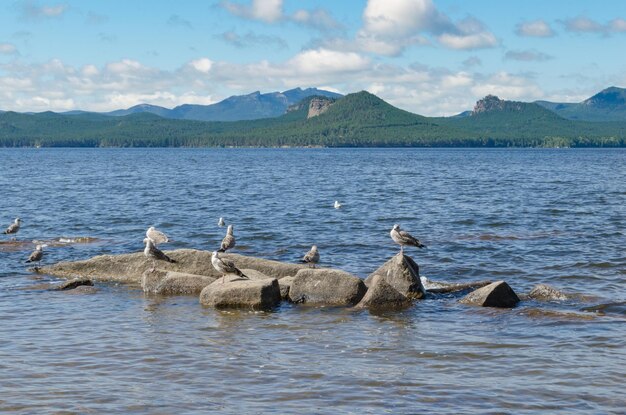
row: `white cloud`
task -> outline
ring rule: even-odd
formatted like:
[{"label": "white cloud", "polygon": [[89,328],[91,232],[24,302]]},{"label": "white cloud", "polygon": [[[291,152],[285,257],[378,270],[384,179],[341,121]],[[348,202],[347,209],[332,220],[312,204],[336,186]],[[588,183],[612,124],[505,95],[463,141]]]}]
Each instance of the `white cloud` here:
[{"label": "white cloud", "polygon": [[554,31],[552,29],[548,23],[543,20],[535,20],[533,21],[523,22],[516,25],[515,33],[520,36],[533,37],[551,37],[555,35]]},{"label": "white cloud", "polygon": [[498,41],[494,35],[486,29],[484,25],[476,19],[469,17],[456,23],[452,22],[450,18],[438,10],[431,0],[369,0],[363,14],[363,25],[357,35],[357,43],[362,44],[362,49],[371,52],[392,56],[400,54],[409,46],[417,44],[429,44],[427,36],[431,36],[442,46],[453,49],[470,49],[489,48],[497,45]]},{"label": "white cloud", "polygon": [[621,18],[617,18],[603,24],[584,16],[580,16],[560,21],[563,25],[566,31],[579,34],[584,33],[593,33],[608,36],[613,34],[626,33],[626,20]]},{"label": "white cloud", "polygon": [[0,42],[0,54],[11,55],[16,54],[18,53],[17,49],[14,44],[8,43],[4,43]]},{"label": "white cloud", "polygon": [[210,59],[206,58],[202,58],[200,59],[194,60],[190,62],[190,66],[194,68],[197,71],[205,74],[209,73],[213,65],[213,63]]},{"label": "white cloud", "polygon": [[222,1],[220,5],[234,15],[247,19],[263,21],[267,23],[273,23],[282,19],[283,17],[283,0],[252,0],[251,4],[245,5],[228,1]]},{"label": "white cloud", "polygon": [[24,0],[16,3],[20,13],[21,18],[26,19],[45,19],[62,17],[65,12],[69,9],[69,6],[65,4],[47,5],[39,5],[35,0]]},{"label": "white cloud", "polygon": [[354,52],[342,52],[323,49],[309,50],[301,52],[290,60],[286,64],[290,71],[302,74],[316,74],[333,73],[335,74],[365,70],[370,64],[370,60]]}]

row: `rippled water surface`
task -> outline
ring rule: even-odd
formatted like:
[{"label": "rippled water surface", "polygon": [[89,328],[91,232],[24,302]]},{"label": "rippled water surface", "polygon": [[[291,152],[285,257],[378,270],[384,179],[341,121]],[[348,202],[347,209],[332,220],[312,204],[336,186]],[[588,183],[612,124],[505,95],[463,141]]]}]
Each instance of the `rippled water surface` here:
[{"label": "rippled water surface", "polygon": [[[8,413],[327,413],[507,413],[586,414],[625,413],[626,398],[626,151],[619,150],[257,149],[0,149],[0,223],[4,228],[18,215],[25,222],[15,241],[0,234],[0,411]],[[220,215],[235,226],[239,253],[295,262],[314,243],[320,247],[323,266],[337,267],[364,277],[398,251],[387,234],[396,222],[429,245],[424,251],[409,250],[428,279],[455,282],[503,278],[521,295],[540,282],[588,297],[560,302],[523,301],[513,310],[480,309],[458,304],[459,295],[432,295],[404,311],[379,314],[340,308],[317,308],[285,304],[272,313],[224,312],[200,307],[196,297],[154,297],[124,286],[97,284],[95,292],[60,292],[43,289],[55,278],[32,274],[24,263],[37,240],[48,241],[45,263],[83,259],[99,254],[141,251],[144,229],[153,224],[176,240],[168,248],[214,249],[225,231],[215,225]],[[331,206],[336,199],[344,204],[338,211]],[[73,243],[74,237],[95,238]]]}]

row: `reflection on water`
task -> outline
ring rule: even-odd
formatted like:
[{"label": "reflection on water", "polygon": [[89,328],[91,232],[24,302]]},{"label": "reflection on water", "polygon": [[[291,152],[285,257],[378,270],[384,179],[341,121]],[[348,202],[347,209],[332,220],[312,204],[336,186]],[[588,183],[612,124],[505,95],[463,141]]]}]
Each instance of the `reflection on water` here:
[{"label": "reflection on water", "polygon": [[[0,411],[10,413],[335,413],[620,413],[626,403],[622,392],[626,369],[625,287],[626,265],[624,246],[626,191],[620,173],[626,164],[625,150],[458,150],[396,149],[236,150],[188,149],[0,149],[0,187],[21,189],[3,194],[0,223],[9,223],[17,214],[26,221],[15,242],[0,234]],[[322,265],[340,268],[364,277],[398,250],[387,234],[395,222],[420,238],[429,248],[409,252],[420,265],[421,273],[432,281],[505,280],[521,295],[540,282],[580,295],[565,301],[540,302],[526,299],[514,311],[473,308],[456,302],[465,293],[433,294],[404,311],[378,313],[330,307],[315,308],[284,304],[273,312],[221,311],[201,307],[196,297],[151,297],[134,288],[100,283],[94,291],[63,292],[48,290],[57,280],[28,272],[24,262],[38,240],[48,244],[43,264],[104,254],[141,251],[144,231],[150,224],[159,227],[175,241],[168,248],[215,249],[225,230],[216,226],[219,216],[235,226],[239,252],[286,261],[297,261],[314,242],[320,248]],[[333,209],[334,200],[342,201],[342,209]]]}]

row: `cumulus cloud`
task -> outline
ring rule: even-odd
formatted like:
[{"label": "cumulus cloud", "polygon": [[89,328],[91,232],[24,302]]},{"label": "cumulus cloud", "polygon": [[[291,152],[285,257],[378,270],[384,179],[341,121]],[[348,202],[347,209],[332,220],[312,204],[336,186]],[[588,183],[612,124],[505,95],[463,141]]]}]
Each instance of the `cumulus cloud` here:
[{"label": "cumulus cloud", "polygon": [[529,62],[534,61],[539,62],[546,61],[552,59],[552,56],[546,54],[535,50],[510,50],[505,53],[504,59],[507,60],[524,61]]},{"label": "cumulus cloud", "polygon": [[363,13],[363,25],[357,36],[357,41],[364,46],[365,50],[391,56],[401,54],[406,47],[416,44],[425,44],[430,43],[426,36],[430,36],[442,46],[452,49],[475,49],[495,47],[498,43],[496,37],[477,19],[469,17],[455,23],[446,15],[438,10],[431,0],[369,0]]},{"label": "cumulus cloud", "polygon": [[283,49],[288,47],[287,42],[279,37],[257,34],[251,32],[241,35],[233,31],[228,31],[215,36],[215,38],[219,39],[238,48],[244,48],[260,46],[269,47],[277,47]]},{"label": "cumulus cloud", "polygon": [[617,18],[605,23],[600,23],[585,16],[576,17],[560,21],[560,22],[564,27],[566,31],[579,34],[588,33],[593,33],[608,36],[613,34],[626,33],[626,20],[621,18]]},{"label": "cumulus cloud", "polygon": [[41,5],[35,1],[31,0],[24,0],[17,3],[16,4],[22,19],[33,20],[40,19],[57,18],[62,17],[65,12],[69,9],[69,6],[65,4],[47,5]]},{"label": "cumulus cloud", "polygon": [[515,33],[520,36],[531,37],[543,37],[541,38],[553,37],[555,33],[548,23],[543,20],[533,20],[535,21],[522,22],[516,25]]}]

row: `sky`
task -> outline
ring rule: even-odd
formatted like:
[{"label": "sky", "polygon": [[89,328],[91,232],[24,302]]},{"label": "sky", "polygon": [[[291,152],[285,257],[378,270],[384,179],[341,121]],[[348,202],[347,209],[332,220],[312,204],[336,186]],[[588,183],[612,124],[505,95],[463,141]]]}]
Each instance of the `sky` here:
[{"label": "sky", "polygon": [[366,90],[402,109],[427,116],[453,115],[472,108],[477,100],[490,93],[509,100],[534,101],[579,102],[610,86],[626,87],[626,1],[540,0],[183,0],[130,1],[126,0],[0,0],[0,110],[26,112],[83,110],[108,111],[145,103],[171,108],[183,104],[213,104],[233,95],[316,87],[345,94]]}]

